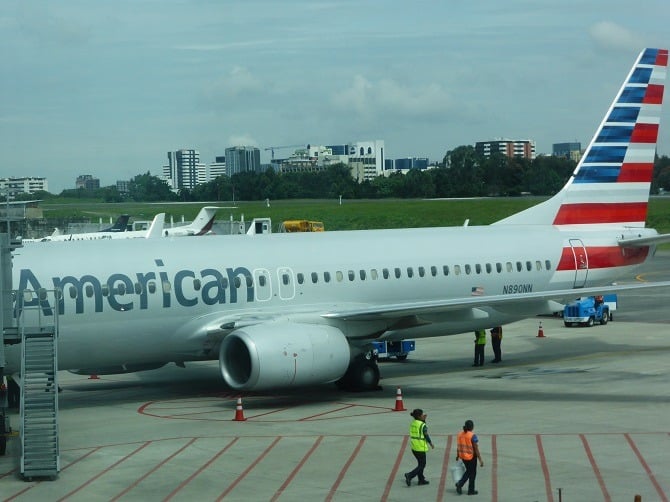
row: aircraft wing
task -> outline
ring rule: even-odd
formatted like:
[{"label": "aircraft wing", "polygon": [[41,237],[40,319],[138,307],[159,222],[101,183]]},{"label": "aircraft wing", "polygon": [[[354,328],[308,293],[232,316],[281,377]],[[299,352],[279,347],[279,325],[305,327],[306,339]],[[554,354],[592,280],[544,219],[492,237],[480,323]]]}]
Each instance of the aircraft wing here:
[{"label": "aircraft wing", "polygon": [[[557,290],[552,291],[497,295],[487,295],[397,304],[379,305],[345,308],[322,314],[323,318],[357,321],[389,320],[409,316],[415,316],[446,313],[488,307],[512,311],[524,310],[531,314],[551,313],[557,301],[566,300],[571,301],[580,296],[593,296],[632,290],[651,288],[670,287],[670,280],[661,282],[625,284],[586,288]],[[542,305],[546,305],[546,309],[541,309]]]}]

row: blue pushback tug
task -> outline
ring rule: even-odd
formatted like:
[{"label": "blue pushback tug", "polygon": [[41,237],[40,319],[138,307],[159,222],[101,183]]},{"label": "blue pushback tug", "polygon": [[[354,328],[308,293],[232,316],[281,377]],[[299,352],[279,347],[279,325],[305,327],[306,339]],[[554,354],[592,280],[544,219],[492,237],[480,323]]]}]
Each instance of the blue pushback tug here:
[{"label": "blue pushback tug", "polygon": [[582,297],[564,307],[563,318],[565,326],[568,327],[579,325],[584,326],[592,326],[596,323],[603,325],[612,319],[612,311],[616,309],[617,300],[616,295],[599,296]]}]

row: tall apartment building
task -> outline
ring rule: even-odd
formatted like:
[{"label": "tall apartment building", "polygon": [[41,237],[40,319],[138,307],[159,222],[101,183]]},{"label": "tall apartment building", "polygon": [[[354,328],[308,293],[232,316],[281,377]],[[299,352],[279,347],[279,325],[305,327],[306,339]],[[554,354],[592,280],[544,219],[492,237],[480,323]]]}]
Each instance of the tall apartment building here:
[{"label": "tall apartment building", "polygon": [[173,190],[177,190],[182,188],[191,189],[195,187],[199,182],[199,180],[206,176],[206,165],[200,162],[200,155],[199,151],[191,149],[183,149],[176,151],[167,152],[168,164],[163,166],[163,176]]},{"label": "tall apartment building", "polygon": [[48,191],[48,182],[46,178],[42,177],[10,177],[8,178],[0,178],[0,191],[3,199],[7,197],[11,199],[21,194],[27,194],[42,191]]},{"label": "tall apartment building", "polygon": [[214,162],[209,165],[208,177],[207,181],[211,181],[218,177],[223,175],[227,175],[226,158],[225,156],[216,156]]},{"label": "tall apartment building", "polygon": [[500,153],[510,158],[518,157],[533,160],[536,156],[535,142],[531,140],[520,140],[498,139],[493,141],[476,142],[475,147],[475,151],[483,156],[487,157],[496,152]]},{"label": "tall apartment building", "polygon": [[231,176],[238,173],[249,171],[259,172],[261,170],[260,151],[258,148],[249,146],[238,146],[225,149],[225,161],[227,174]]}]

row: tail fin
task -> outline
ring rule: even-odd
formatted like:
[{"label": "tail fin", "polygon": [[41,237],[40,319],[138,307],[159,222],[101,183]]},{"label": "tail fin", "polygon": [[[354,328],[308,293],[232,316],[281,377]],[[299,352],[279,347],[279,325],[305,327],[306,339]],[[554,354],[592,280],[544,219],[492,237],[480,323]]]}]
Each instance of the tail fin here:
[{"label": "tail fin", "polygon": [[647,49],[641,53],[570,179],[559,193],[543,203],[499,221],[497,224],[527,224],[582,225],[604,224],[620,226],[644,227],[654,163],[668,59],[668,49]]}]

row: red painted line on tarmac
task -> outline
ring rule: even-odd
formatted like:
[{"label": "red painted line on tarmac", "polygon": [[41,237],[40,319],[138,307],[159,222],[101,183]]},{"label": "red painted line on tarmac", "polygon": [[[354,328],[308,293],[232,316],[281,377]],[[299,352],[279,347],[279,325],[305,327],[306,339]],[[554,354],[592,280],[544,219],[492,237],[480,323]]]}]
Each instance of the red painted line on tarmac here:
[{"label": "red painted line on tarmac", "polygon": [[498,467],[497,444],[497,436],[492,434],[491,459],[492,493],[492,502],[497,502],[498,498],[498,485],[497,481],[498,473]]},{"label": "red painted line on tarmac", "polygon": [[351,464],[361,449],[363,444],[368,436],[362,436],[358,444],[340,472],[335,482],[331,488],[329,493],[325,500],[328,501],[332,500],[336,492]]},{"label": "red painted line on tarmac", "polygon": [[130,453],[105,469],[100,472],[78,487],[65,495],[62,498],[58,499],[59,502],[65,500],[84,488],[90,484],[94,481],[113,469],[120,464],[146,447],[150,445],[153,441],[147,441]]},{"label": "red painted line on tarmac", "polygon": [[209,460],[190,476],[176,487],[164,500],[165,501],[171,500],[176,494],[180,491],[194,479],[204,471],[215,461],[224,453],[235,443],[239,440],[239,437],[235,437],[235,438],[217,453]]},{"label": "red painted line on tarmac", "polygon": [[192,438],[192,439],[172,454],[156,465],[142,476],[139,478],[110,500],[114,501],[119,499],[134,488],[145,479],[155,472],[164,465],[183,451],[197,440],[197,438]]},{"label": "red painted line on tarmac", "polygon": [[275,493],[273,497],[271,498],[271,502],[275,501],[281,496],[283,492],[292,481],[299,471],[303,466],[312,454],[320,444],[324,437],[322,434],[316,441],[289,475],[285,481]]},{"label": "red painted line on tarmac", "polygon": [[409,438],[406,434],[403,438],[401,445],[394,464],[388,479],[383,493],[381,499],[382,502],[384,502],[388,499],[390,491],[393,486],[405,451],[408,443]]},{"label": "red painted line on tarmac", "polygon": [[3,502],[8,502],[15,499],[29,490],[40,484],[40,481],[37,481],[36,483],[16,493],[10,497],[3,499]]},{"label": "red painted line on tarmac", "polygon": [[545,482],[545,487],[547,498],[547,502],[553,502],[553,498],[548,467],[546,459],[544,452],[540,435],[536,435],[536,439],[538,450],[539,455]]},{"label": "red painted line on tarmac", "polygon": [[589,445],[586,438],[584,434],[578,434],[582,442],[587,455],[589,461],[595,474],[602,492],[605,502],[611,502],[611,497],[607,489],[603,478],[598,467]]},{"label": "red painted line on tarmac", "polygon": [[217,498],[217,502],[223,500],[234,488],[238,483],[242,481],[251,470],[267,455],[270,451],[282,438],[282,436],[278,436],[263,452],[260,456],[258,456],[254,462],[245,469],[221,495]]},{"label": "red painted line on tarmac", "polygon": [[170,500],[178,493],[187,485],[208,468],[213,464],[215,460],[225,453],[228,449],[236,443],[240,436],[238,436],[225,446],[219,450],[216,454],[206,462],[196,471],[183,481],[162,500]]},{"label": "red painted line on tarmac", "polygon": [[437,502],[441,502],[443,500],[445,492],[446,481],[449,474],[449,460],[453,439],[451,435],[448,435],[447,443],[443,457],[442,466],[442,470],[440,478],[440,482],[438,487]]},{"label": "red painted line on tarmac", "polygon": [[329,414],[344,410],[349,409],[355,406],[356,405],[350,404],[338,408],[321,413],[305,417],[298,420],[299,421],[304,421],[313,419],[317,417],[321,417]]},{"label": "red painted line on tarmac", "polygon": [[644,459],[642,455],[629,434],[625,433],[624,435],[630,446],[634,452],[650,479],[659,496],[661,501],[668,502],[668,498],[664,493],[662,488],[656,479],[651,469]]}]

